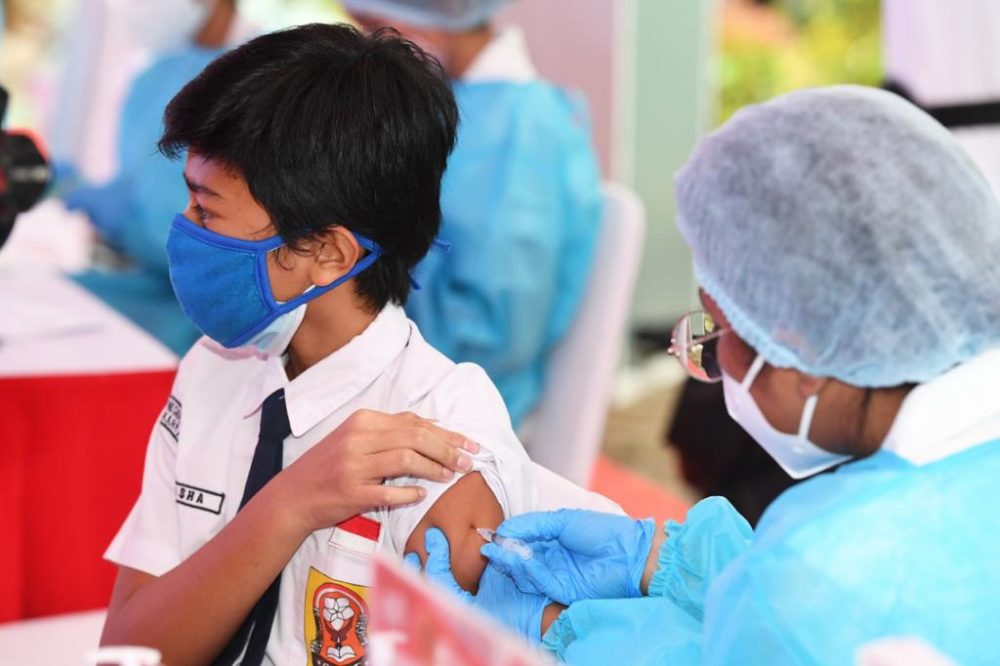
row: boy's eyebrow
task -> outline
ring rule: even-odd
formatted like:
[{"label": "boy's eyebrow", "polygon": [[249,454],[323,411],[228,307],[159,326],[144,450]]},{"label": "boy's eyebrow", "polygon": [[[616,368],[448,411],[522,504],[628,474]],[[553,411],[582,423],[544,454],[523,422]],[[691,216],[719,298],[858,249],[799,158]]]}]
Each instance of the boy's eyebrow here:
[{"label": "boy's eyebrow", "polygon": [[204,185],[194,181],[184,172],[183,177],[189,191],[198,194],[202,194],[218,198],[223,198],[218,193]]}]

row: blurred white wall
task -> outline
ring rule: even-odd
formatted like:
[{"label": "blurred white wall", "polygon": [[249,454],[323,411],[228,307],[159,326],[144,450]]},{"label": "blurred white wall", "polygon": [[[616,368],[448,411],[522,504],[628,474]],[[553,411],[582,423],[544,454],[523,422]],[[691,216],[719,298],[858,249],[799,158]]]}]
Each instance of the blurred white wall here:
[{"label": "blurred white wall", "polygon": [[525,31],[530,51],[539,72],[545,78],[581,92],[589,104],[595,145],[605,177],[611,176],[613,130],[612,121],[614,99],[615,19],[617,0],[520,0],[512,3],[501,15],[498,22],[502,25],[516,23]]},{"label": "blurred white wall", "polygon": [[674,218],[673,175],[686,158],[700,134],[708,128],[714,111],[709,61],[714,43],[715,0],[516,0],[501,14],[500,23],[517,22],[525,31],[536,66],[545,78],[584,92],[591,109],[594,141],[605,177],[635,188],[647,208],[649,225],[632,317],[633,325],[668,326],[674,316],[689,309],[696,300],[689,253],[676,230]]},{"label": "blurred white wall", "polygon": [[[883,34],[887,76],[902,83],[920,104],[927,106],[954,105],[1000,101],[1000,2],[994,0],[883,0]],[[954,133],[960,144],[969,152],[991,184],[995,192],[1000,196],[1000,125],[957,128]]]}]

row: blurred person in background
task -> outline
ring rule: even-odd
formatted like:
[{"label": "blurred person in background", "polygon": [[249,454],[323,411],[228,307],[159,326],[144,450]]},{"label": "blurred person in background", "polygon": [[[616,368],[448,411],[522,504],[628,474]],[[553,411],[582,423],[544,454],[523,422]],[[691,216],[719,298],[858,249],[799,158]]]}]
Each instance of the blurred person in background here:
[{"label": "blurred person in background", "polygon": [[368,30],[388,24],[438,58],[452,79],[461,117],[458,140],[442,184],[442,223],[440,238],[452,244],[451,252],[432,251],[417,268],[414,279],[423,288],[412,293],[406,309],[431,344],[455,361],[471,361],[483,367],[498,386],[516,428],[537,404],[543,389],[548,356],[567,331],[579,307],[592,262],[601,216],[600,174],[589,134],[589,121],[583,103],[555,85],[540,79],[528,54],[523,33],[516,27],[497,30],[492,19],[507,0],[345,0],[344,7]]},{"label": "blurred person in background", "polygon": [[[721,129],[703,139],[676,179],[679,229],[692,251],[704,311],[686,315],[675,330],[673,351],[692,378],[722,383],[728,412],[793,479],[829,470],[786,491],[768,508],[755,531],[722,497],[705,499],[690,510],[683,524],[572,510],[516,516],[500,524],[498,534],[530,543],[534,556],[524,559],[491,543],[481,550],[508,578],[505,590],[474,602],[495,614],[532,593],[568,606],[545,631],[544,646],[570,664],[605,664],[611,655],[622,663],[691,664],[854,663],[855,651],[885,637],[918,637],[960,664],[1000,664],[1000,646],[995,637],[1000,610],[1000,483],[1000,262],[1000,205],[984,177],[946,129],[898,96],[873,88],[840,86],[799,91],[737,112]],[[454,589],[445,541],[429,551],[426,572]]]},{"label": "blurred person in background", "polygon": [[[137,42],[154,53],[153,63],[138,75],[129,90],[122,111],[118,142],[119,174],[105,185],[62,185],[65,206],[86,213],[103,242],[121,256],[120,266],[93,268],[74,277],[78,282],[180,355],[201,335],[182,312],[172,290],[167,269],[166,238],[175,209],[188,197],[181,175],[182,166],[158,153],[155,146],[162,132],[163,111],[170,99],[223,50],[244,40],[254,30],[238,18],[236,0],[155,0],[144,2],[126,0],[111,7],[120,14]],[[72,183],[76,178],[71,169],[60,174],[63,183]]]}]

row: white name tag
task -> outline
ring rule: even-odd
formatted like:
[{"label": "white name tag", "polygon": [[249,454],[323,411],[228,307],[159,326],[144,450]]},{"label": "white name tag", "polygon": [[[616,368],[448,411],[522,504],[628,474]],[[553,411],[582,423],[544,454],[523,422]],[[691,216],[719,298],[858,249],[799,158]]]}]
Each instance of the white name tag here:
[{"label": "white name tag", "polygon": [[176,499],[177,503],[193,508],[203,510],[218,515],[221,511],[225,495],[224,494],[185,484],[179,483],[176,484],[177,490]]}]

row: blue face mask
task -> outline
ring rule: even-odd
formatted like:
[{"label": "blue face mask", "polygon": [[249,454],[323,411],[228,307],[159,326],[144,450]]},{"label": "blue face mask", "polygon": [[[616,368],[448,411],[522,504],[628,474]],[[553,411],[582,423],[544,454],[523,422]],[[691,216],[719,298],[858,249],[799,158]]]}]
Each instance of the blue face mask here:
[{"label": "blue face mask", "polygon": [[369,268],[383,253],[378,243],[354,233],[357,243],[369,252],[346,274],[328,285],[315,287],[287,302],[278,302],[272,293],[267,267],[267,255],[285,244],[279,235],[256,242],[228,237],[209,231],[179,214],[174,217],[167,240],[170,279],[182,310],[201,332],[229,349],[246,344],[279,317],[326,293]]}]

